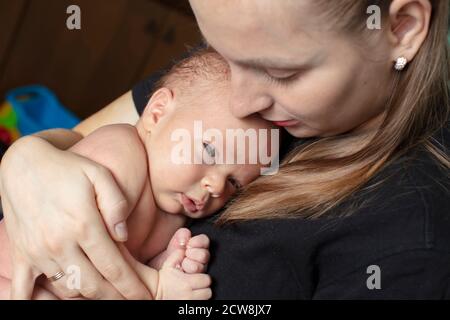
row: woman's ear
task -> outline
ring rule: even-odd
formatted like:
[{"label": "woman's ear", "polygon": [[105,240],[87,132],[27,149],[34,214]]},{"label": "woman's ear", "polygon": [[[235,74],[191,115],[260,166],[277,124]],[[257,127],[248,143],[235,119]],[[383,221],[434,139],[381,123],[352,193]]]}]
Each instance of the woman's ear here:
[{"label": "woman's ear", "polygon": [[149,131],[159,122],[161,118],[168,114],[168,113],[172,107],[171,103],[173,100],[173,93],[170,89],[166,88],[160,88],[153,94],[143,112],[142,119],[145,130]]},{"label": "woman's ear", "polygon": [[392,61],[394,61],[398,58],[403,56],[409,61],[413,60],[428,35],[429,30],[432,8],[431,4],[429,0],[393,0],[390,6],[389,13],[390,24],[389,37],[393,46],[392,57]]}]

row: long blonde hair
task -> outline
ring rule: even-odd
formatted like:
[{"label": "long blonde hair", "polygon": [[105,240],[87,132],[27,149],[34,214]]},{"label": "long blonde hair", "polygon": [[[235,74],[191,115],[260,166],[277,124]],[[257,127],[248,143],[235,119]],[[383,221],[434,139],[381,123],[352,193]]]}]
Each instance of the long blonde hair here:
[{"label": "long blonde hair", "polygon": [[[447,153],[431,138],[434,132],[446,125],[450,113],[448,89],[449,69],[447,38],[449,4],[447,0],[430,0],[433,8],[428,35],[415,58],[402,73],[396,73],[391,94],[387,102],[386,113],[382,123],[374,132],[363,134],[349,133],[337,136],[317,139],[296,147],[283,161],[277,174],[272,176],[263,176],[247,186],[227,207],[217,220],[218,224],[247,220],[282,218],[315,218],[325,215],[363,187],[374,188],[369,182],[381,168],[403,155],[414,147],[421,145],[445,168],[444,172],[449,172],[450,162]],[[336,22],[333,26],[346,33],[363,34],[367,17],[366,10],[369,5],[375,4],[381,8],[384,16],[388,15],[391,0],[335,0],[331,1],[315,0],[314,4],[320,6],[322,11],[329,14]]]}]

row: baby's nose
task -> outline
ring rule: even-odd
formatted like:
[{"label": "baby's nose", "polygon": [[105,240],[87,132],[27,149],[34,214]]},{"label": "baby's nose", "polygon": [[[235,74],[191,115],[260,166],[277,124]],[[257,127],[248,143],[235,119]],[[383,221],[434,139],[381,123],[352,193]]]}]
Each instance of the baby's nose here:
[{"label": "baby's nose", "polygon": [[205,176],[205,177],[202,181],[202,187],[207,191],[206,196],[214,198],[217,198],[221,196],[224,191],[226,183],[226,178],[224,175],[220,174],[212,174]]}]

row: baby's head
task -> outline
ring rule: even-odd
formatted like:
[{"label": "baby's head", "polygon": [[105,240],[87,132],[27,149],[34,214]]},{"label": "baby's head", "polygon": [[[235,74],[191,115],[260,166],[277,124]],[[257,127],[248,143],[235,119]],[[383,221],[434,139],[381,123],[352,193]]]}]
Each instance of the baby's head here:
[{"label": "baby's head", "polygon": [[271,123],[255,115],[244,119],[238,119],[233,116],[228,107],[230,90],[228,64],[215,52],[201,51],[175,65],[162,79],[151,97],[145,110],[137,125],[140,136],[147,149],[149,164],[149,174],[155,200],[158,207],[164,211],[174,214],[183,214],[193,218],[205,217],[217,211],[241,188],[257,178],[261,173],[261,168],[270,166],[269,160],[277,153],[278,139],[278,133]]}]

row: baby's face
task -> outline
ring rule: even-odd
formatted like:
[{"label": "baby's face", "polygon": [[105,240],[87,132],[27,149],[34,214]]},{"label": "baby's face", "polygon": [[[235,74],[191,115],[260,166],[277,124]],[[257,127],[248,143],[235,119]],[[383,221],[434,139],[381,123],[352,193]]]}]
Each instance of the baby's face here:
[{"label": "baby's face", "polygon": [[[209,94],[208,99],[200,99],[195,102],[185,105],[174,99],[164,115],[157,122],[145,142],[148,150],[150,179],[155,200],[158,207],[171,214],[183,214],[192,218],[199,218],[213,214],[223,207],[230,198],[234,194],[241,188],[257,178],[261,173],[262,164],[259,156],[271,157],[273,152],[270,147],[271,130],[277,130],[268,122],[257,116],[250,117],[245,120],[234,118],[229,111],[227,98],[222,94],[215,96]],[[248,138],[240,139],[241,145],[236,137],[231,135],[240,132],[253,131],[255,139],[252,144]],[[266,139],[259,136],[260,130],[266,130]],[[250,152],[254,152],[257,157],[250,157]]]}]

